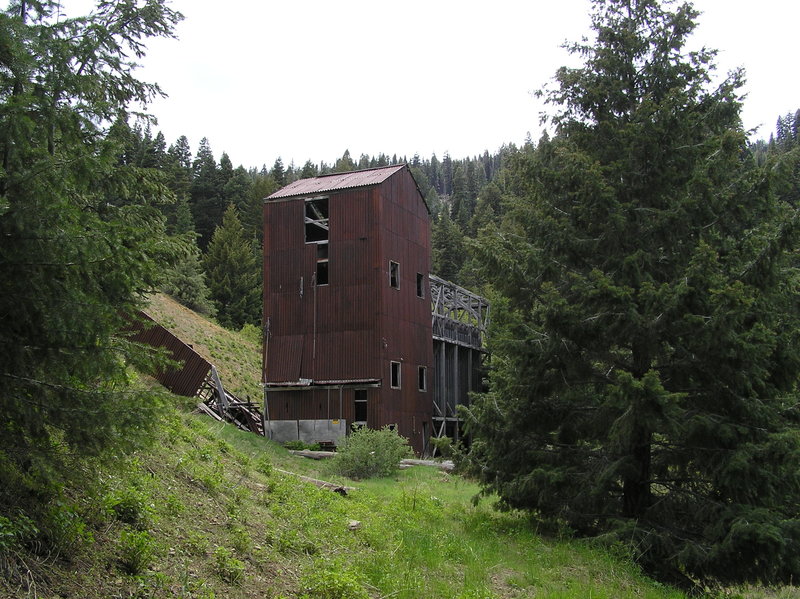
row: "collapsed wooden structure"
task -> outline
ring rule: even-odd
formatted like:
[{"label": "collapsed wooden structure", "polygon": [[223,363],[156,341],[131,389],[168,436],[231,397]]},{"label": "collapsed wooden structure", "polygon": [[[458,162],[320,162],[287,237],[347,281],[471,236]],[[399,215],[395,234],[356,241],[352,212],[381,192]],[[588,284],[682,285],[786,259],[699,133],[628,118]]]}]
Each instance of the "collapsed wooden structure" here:
[{"label": "collapsed wooden structure", "polygon": [[202,400],[197,409],[221,421],[231,422],[241,429],[258,434],[264,435],[263,416],[258,405],[248,401],[243,401],[224,388],[222,381],[215,367],[187,344],[143,312],[138,312],[131,320],[131,340],[166,351],[169,365],[152,374],[158,381],[173,393],[188,397],[197,397]]}]

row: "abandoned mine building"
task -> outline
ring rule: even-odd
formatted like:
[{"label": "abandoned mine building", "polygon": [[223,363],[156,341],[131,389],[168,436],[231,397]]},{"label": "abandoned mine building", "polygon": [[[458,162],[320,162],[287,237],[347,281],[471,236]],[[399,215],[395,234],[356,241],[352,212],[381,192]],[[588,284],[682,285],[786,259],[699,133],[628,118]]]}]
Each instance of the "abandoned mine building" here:
[{"label": "abandoned mine building", "polygon": [[338,173],[296,181],[269,196],[264,203],[264,320],[266,331],[264,347],[264,433],[276,441],[336,442],[354,425],[373,428],[394,427],[409,440],[417,454],[430,455],[430,437],[462,435],[456,407],[468,403],[468,393],[480,388],[483,337],[488,316],[488,303],[477,295],[430,274],[430,211],[407,164],[343,173]]}]

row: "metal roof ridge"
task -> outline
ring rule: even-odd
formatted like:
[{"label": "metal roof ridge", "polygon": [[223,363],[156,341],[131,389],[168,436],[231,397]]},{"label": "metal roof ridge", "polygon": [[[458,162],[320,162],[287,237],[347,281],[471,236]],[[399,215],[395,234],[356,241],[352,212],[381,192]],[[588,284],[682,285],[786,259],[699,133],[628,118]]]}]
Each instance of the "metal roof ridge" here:
[{"label": "metal roof ridge", "polygon": [[341,190],[379,185],[392,176],[404,169],[410,169],[407,163],[401,164],[328,174],[296,180],[273,193],[268,196],[265,201],[296,197],[319,193],[333,192]]},{"label": "metal roof ridge", "polygon": [[[374,171],[386,169],[401,168],[408,165],[405,163],[398,163],[398,164],[366,168],[364,169],[359,169],[352,171],[333,172],[315,176],[316,177],[310,177],[306,179],[318,179],[337,176],[345,176],[349,174],[361,173],[370,171]],[[304,179],[300,179],[299,181]]]}]

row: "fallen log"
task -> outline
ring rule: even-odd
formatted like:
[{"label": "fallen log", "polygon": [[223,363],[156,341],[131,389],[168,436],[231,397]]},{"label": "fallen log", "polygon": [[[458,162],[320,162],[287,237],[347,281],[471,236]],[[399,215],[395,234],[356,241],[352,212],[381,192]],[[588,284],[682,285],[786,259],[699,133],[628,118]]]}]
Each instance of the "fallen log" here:
[{"label": "fallen log", "polygon": [[327,451],[297,450],[289,450],[290,454],[308,458],[310,459],[319,460],[331,458],[335,456],[337,452]]},{"label": "fallen log", "polygon": [[316,479],[295,473],[276,468],[275,471],[295,477],[305,482],[311,483],[318,487],[331,490],[341,495],[346,496],[348,491],[355,490],[355,487],[351,487]]},{"label": "fallen log", "polygon": [[442,461],[436,460],[408,459],[404,459],[400,461],[401,467],[422,466],[427,466],[436,467],[446,472],[450,472],[454,470],[454,463],[450,460],[444,460]]}]

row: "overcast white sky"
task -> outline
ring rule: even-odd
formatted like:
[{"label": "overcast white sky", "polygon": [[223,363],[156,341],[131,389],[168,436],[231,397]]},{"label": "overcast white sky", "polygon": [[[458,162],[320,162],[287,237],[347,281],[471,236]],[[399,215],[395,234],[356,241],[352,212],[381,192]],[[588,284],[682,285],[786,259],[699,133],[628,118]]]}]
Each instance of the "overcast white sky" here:
[{"label": "overcast white sky", "polygon": [[[171,5],[187,17],[177,28],[179,40],[152,40],[138,78],[159,83],[170,97],[150,105],[169,144],[186,134],[194,152],[201,137],[208,137],[216,157],[227,151],[234,164],[249,167],[271,166],[277,157],[301,167],[307,159],[332,163],[348,149],[356,160],[360,154],[441,157],[448,151],[454,159],[495,151],[505,142],[522,143],[528,131],[538,140],[541,105],[531,94],[550,79],[558,67],[573,60],[559,46],[588,32],[590,0],[401,0],[301,0],[267,1],[172,0]],[[694,6],[702,12],[694,43],[718,49],[717,68],[721,74],[741,65],[747,69],[743,118],[746,128],[760,127],[758,137],[768,137],[778,116],[800,108],[800,83],[795,64],[800,4],[795,0],[695,0]],[[91,5],[87,0],[64,0],[68,14]]]}]

